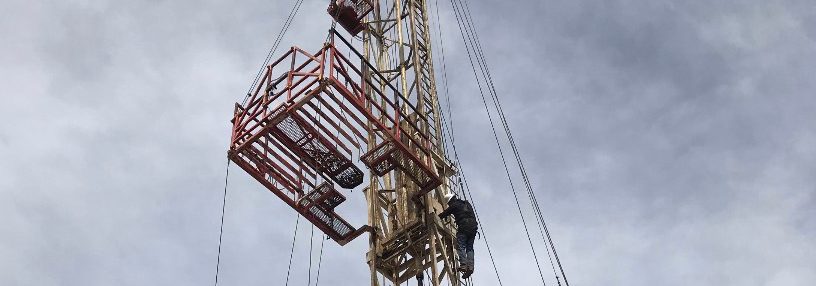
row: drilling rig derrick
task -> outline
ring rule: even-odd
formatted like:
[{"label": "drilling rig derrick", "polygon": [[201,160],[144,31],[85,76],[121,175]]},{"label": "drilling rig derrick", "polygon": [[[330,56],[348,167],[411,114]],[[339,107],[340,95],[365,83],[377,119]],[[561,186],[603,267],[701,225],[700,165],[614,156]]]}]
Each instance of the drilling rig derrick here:
[{"label": "drilling rig derrick", "polygon": [[[371,285],[378,285],[380,275],[396,286],[430,271],[427,281],[436,286],[447,280],[452,285],[460,285],[455,250],[455,229],[438,218],[456,172],[444,154],[440,111],[438,107],[426,2],[422,0],[333,0],[326,11],[350,34],[348,39],[332,28],[326,43],[313,54],[294,46],[266,67],[256,88],[251,91],[246,102],[235,106],[229,158],[332,239],[343,245],[368,231],[370,248],[366,256],[371,274]],[[362,189],[367,203],[367,225],[356,228],[334,211],[347,199],[339,189]],[[351,43],[351,37],[360,39],[361,48]]]}]

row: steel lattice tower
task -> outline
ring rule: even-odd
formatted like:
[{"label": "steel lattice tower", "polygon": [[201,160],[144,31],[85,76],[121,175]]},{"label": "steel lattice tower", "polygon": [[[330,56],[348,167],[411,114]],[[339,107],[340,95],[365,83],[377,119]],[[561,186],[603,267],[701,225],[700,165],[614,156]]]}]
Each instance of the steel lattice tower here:
[{"label": "steel lattice tower", "polygon": [[[368,231],[370,248],[366,256],[371,275],[371,284],[379,286],[379,276],[385,277],[397,286],[415,277],[436,286],[447,280],[450,285],[460,286],[454,245],[455,230],[451,224],[442,222],[437,216],[444,208],[456,171],[444,153],[442,125],[436,89],[426,0],[333,0],[328,9],[329,14],[354,37],[361,40],[362,48],[333,28],[321,49],[312,54],[296,46],[266,66],[244,102],[235,104],[229,158],[270,191],[341,246]],[[347,200],[341,190],[363,190],[367,204],[367,225],[357,229],[334,210]]]},{"label": "steel lattice tower", "polygon": [[[416,109],[415,117],[424,118],[417,131],[427,136],[431,154],[421,159],[431,163],[441,180],[441,186],[417,199],[414,195],[417,191],[414,185],[406,183],[406,174],[398,169],[376,180],[371,181],[366,193],[369,211],[369,225],[375,228],[377,235],[370,236],[370,250],[367,256],[371,271],[371,285],[378,285],[377,276],[378,272],[397,285],[430,270],[430,276],[424,279],[435,286],[449,280],[451,285],[460,285],[456,269],[457,263],[454,250],[455,231],[448,225],[442,223],[436,215],[443,209],[443,196],[450,191],[450,178],[456,172],[444,155],[441,120],[433,65],[431,37],[426,0],[382,1],[371,0],[373,10],[363,22],[367,26],[361,33],[365,58],[372,63],[376,63],[377,69],[391,85],[397,87]],[[385,87],[381,76],[373,80]]]}]

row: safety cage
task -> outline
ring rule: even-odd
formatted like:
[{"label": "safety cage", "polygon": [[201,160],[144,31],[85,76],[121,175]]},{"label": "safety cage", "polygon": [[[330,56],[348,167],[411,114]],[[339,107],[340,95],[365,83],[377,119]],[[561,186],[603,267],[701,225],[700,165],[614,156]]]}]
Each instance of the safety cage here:
[{"label": "safety cage", "polygon": [[374,8],[373,0],[332,0],[327,10],[328,13],[345,29],[353,36],[357,34],[365,29],[364,19]]},{"label": "safety cage", "polygon": [[[358,52],[341,36],[334,31],[323,48],[312,54],[294,46],[277,60],[268,65],[258,85],[243,104],[236,104],[234,113],[230,157],[233,161],[338,243],[343,244],[361,234],[362,230],[354,228],[333,210],[346,199],[334,187],[335,182],[340,188],[351,189],[365,186],[366,179],[362,168],[371,169],[378,177],[399,168],[414,182],[415,196],[420,196],[432,190],[441,184],[440,178],[432,167],[431,140],[426,130],[420,127],[428,125],[428,119]],[[359,68],[353,61],[359,62]]]}]

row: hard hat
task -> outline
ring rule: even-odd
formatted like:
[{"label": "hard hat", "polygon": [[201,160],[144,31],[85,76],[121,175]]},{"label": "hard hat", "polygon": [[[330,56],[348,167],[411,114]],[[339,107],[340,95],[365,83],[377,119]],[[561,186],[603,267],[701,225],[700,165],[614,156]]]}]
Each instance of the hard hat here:
[{"label": "hard hat", "polygon": [[445,202],[449,202],[450,200],[450,199],[454,197],[454,194],[452,192],[445,194],[443,197]]}]

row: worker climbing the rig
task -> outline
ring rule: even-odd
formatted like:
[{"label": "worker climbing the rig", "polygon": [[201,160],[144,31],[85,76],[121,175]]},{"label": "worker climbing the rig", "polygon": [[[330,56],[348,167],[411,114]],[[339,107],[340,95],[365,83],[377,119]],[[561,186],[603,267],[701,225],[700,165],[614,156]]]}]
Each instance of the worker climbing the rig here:
[{"label": "worker climbing the rig", "polygon": [[448,206],[443,212],[439,214],[439,218],[444,219],[451,214],[454,216],[457,227],[457,248],[460,259],[460,266],[458,270],[463,272],[463,278],[467,279],[474,272],[474,251],[473,246],[476,234],[478,229],[478,225],[472,205],[468,201],[460,199],[453,194],[449,194],[444,197],[448,200]]}]

